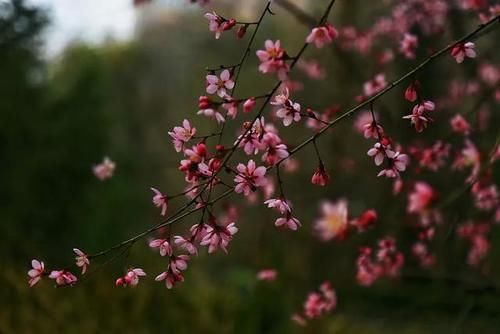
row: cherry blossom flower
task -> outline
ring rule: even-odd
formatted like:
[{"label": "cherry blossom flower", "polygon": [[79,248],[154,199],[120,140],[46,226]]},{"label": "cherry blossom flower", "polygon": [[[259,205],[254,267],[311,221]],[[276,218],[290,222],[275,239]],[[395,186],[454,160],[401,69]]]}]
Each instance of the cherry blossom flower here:
[{"label": "cherry blossom flower", "polygon": [[461,151],[454,162],[453,167],[457,169],[462,169],[466,167],[472,167],[471,173],[466,180],[466,182],[472,182],[476,179],[479,174],[481,167],[481,157],[480,153],[477,148],[471,140],[465,140],[465,147]]},{"label": "cherry blossom flower", "polygon": [[307,36],[306,41],[308,44],[314,43],[317,48],[322,48],[326,45],[332,43],[334,39],[338,36],[337,30],[331,25],[327,23],[325,25],[313,28],[310,34]]},{"label": "cherry blossom flower", "polygon": [[324,282],[320,288],[321,294],[314,292],[309,294],[305,303],[304,304],[304,313],[307,318],[312,319],[320,317],[323,314],[332,310],[336,307],[336,295],[334,291],[333,291],[329,282]]},{"label": "cherry blossom flower", "polygon": [[167,256],[165,255],[171,256],[172,254],[172,248],[169,242],[165,239],[154,239],[156,240],[152,240],[149,244],[149,247],[154,248],[159,248],[160,254],[162,256]]},{"label": "cherry blossom flower", "polygon": [[470,125],[465,118],[459,114],[456,114],[450,121],[451,126],[453,131],[459,134],[467,136],[470,133],[471,127]]},{"label": "cherry blossom flower", "polygon": [[123,286],[125,287],[130,285],[131,286],[137,286],[139,282],[140,277],[142,277],[146,276],[146,273],[140,268],[132,268],[134,269],[129,269],[129,270],[123,277],[119,278],[115,281],[116,286]]},{"label": "cherry blossom flower", "polygon": [[153,199],[153,203],[156,207],[161,208],[161,216],[165,216],[167,210],[168,202],[168,196],[161,193],[158,189],[154,188],[150,188],[154,193]]},{"label": "cherry blossom flower", "polygon": [[296,218],[291,216],[291,214],[288,214],[284,217],[278,218],[275,222],[275,226],[280,227],[284,227],[293,231],[297,230],[300,225],[301,227],[301,225],[300,221]]},{"label": "cherry blossom flower", "polygon": [[31,262],[32,267],[33,268],[28,271],[28,275],[30,278],[28,282],[29,286],[32,287],[37,283],[38,283],[45,273],[44,262],[33,259]]},{"label": "cherry blossom flower", "polygon": [[76,260],[76,264],[77,266],[82,268],[82,275],[86,273],[87,268],[90,264],[90,261],[87,254],[86,254],[79,249],[74,247],[73,252],[77,255],[75,259]]},{"label": "cherry blossom flower", "polygon": [[423,131],[427,125],[428,121],[429,122],[433,120],[427,116],[427,112],[435,110],[435,104],[431,101],[425,101],[414,106],[413,110],[411,115],[404,116],[403,119],[410,119],[412,124],[414,125],[417,132],[419,133]]},{"label": "cherry blossom flower", "polygon": [[166,284],[167,289],[172,289],[178,281],[179,282],[183,282],[184,278],[180,272],[174,272],[170,267],[167,271],[163,272],[157,276],[156,275],[155,281],[165,281],[165,286]]},{"label": "cherry blossom flower", "polygon": [[217,77],[217,75],[210,74],[206,76],[207,85],[206,92],[209,94],[217,94],[221,98],[227,97],[227,90],[231,90],[234,88],[235,84],[231,78],[231,74],[229,70],[226,69],[221,72],[220,77]]},{"label": "cherry blossom flower", "polygon": [[468,222],[460,225],[457,229],[457,234],[461,239],[465,239],[469,242],[470,246],[469,252],[467,258],[467,262],[470,266],[477,267],[479,266],[481,262],[488,253],[490,249],[490,245],[488,240],[486,239],[486,235],[489,231],[489,226],[485,224],[474,223],[472,222]]},{"label": "cherry blossom flower", "polygon": [[218,248],[222,249],[227,254],[227,247],[229,243],[232,239],[232,236],[237,233],[238,229],[234,222],[225,227],[217,225],[216,223],[209,225],[206,230],[206,233],[202,240],[201,239],[200,245],[209,245],[208,254],[215,252]]},{"label": "cherry blossom flower", "polygon": [[322,217],[315,221],[314,228],[317,234],[322,241],[328,241],[336,238],[341,239],[344,237],[348,227],[348,205],[346,200],[341,199],[335,202],[326,201],[321,204]]},{"label": "cherry blossom flower", "polygon": [[285,80],[290,69],[289,65],[285,62],[288,58],[287,54],[283,48],[281,48],[281,44],[279,40],[275,42],[268,40],[265,43],[265,50],[259,50],[255,53],[259,59],[261,63],[259,66],[259,71],[265,74],[270,73],[277,73],[280,80]]},{"label": "cherry blossom flower", "polygon": [[337,305],[337,299],[335,291],[332,288],[330,282],[324,282],[320,287],[318,292],[313,292],[309,293],[303,306],[303,315],[296,313],[292,315],[292,320],[296,323],[301,326],[305,326],[306,322],[306,318],[309,319],[314,319],[319,317],[335,309]]},{"label": "cherry blossom flower", "polygon": [[422,181],[419,181],[415,183],[413,192],[409,193],[408,199],[407,212],[410,213],[419,213],[427,209],[432,201],[436,195],[432,187],[428,184]]},{"label": "cherry blossom flower", "polygon": [[264,186],[266,183],[265,175],[267,170],[264,166],[255,167],[257,166],[253,160],[249,160],[246,166],[240,162],[237,167],[238,175],[234,179],[235,184],[236,182],[235,192],[242,193],[247,197],[251,192],[256,190],[256,188]]},{"label": "cherry blossom flower", "polygon": [[174,242],[179,248],[183,249],[192,255],[197,254],[197,249],[193,242],[192,241],[181,236],[174,236]]},{"label": "cherry blossom flower", "polygon": [[405,171],[407,166],[409,162],[409,158],[406,154],[402,154],[399,152],[394,152],[388,149],[386,152],[388,158],[389,164],[388,168],[381,171],[377,176],[385,176],[388,178],[394,178],[399,177],[399,172]]},{"label": "cherry blossom flower", "polygon": [[356,277],[359,284],[363,286],[370,286],[377,280],[382,277],[395,277],[399,276],[401,268],[404,263],[404,257],[402,253],[397,250],[394,238],[386,237],[378,241],[378,248],[376,254],[371,247],[362,247],[356,263],[357,265],[357,273]]},{"label": "cherry blossom flower", "polygon": [[291,206],[289,202],[286,199],[282,198],[275,198],[267,200],[263,203],[265,204],[270,208],[274,208],[277,210],[282,214],[290,213],[291,211]]},{"label": "cherry blossom flower", "polygon": [[364,95],[365,97],[369,97],[374,95],[378,93],[384,89],[387,85],[386,79],[384,74],[377,74],[374,79],[371,80],[364,83],[363,87]]},{"label": "cherry blossom flower", "polygon": [[451,52],[451,54],[455,59],[457,63],[461,63],[464,61],[465,57],[471,58],[475,58],[476,57],[475,44],[471,42],[467,42],[465,43],[460,43],[454,46]]},{"label": "cherry blossom flower", "polygon": [[272,141],[264,140],[265,144],[268,144],[265,152],[262,156],[262,161],[266,162],[268,165],[273,166],[283,159],[287,158],[289,155],[288,149],[286,145],[281,143],[278,141]]},{"label": "cherry blossom flower", "polygon": [[211,119],[214,119],[218,124],[226,122],[225,121],[225,119],[223,115],[215,109],[209,108],[205,109],[202,109],[197,112],[198,115],[203,115]]},{"label": "cherry blossom flower", "polygon": [[252,97],[248,99],[243,103],[243,109],[244,113],[248,113],[251,112],[256,105],[256,99]]},{"label": "cherry blossom flower", "polygon": [[[248,155],[257,154],[260,150],[265,148],[263,141],[264,136],[266,131],[265,128],[265,122],[264,117],[259,117],[261,118],[256,119],[253,125],[249,122],[243,123],[243,128],[246,130],[244,134],[239,136],[238,137],[234,144],[238,144],[238,148],[243,148],[243,151]],[[251,126],[251,127],[248,131],[247,129]]]},{"label": "cherry blossom flower", "polygon": [[384,134],[384,131],[381,125],[380,125],[375,121],[371,121],[371,122],[364,125],[363,134],[363,136],[367,139],[372,138],[376,139]]},{"label": "cherry blossom flower", "polygon": [[418,148],[411,148],[413,154],[418,161],[420,167],[434,171],[436,171],[445,165],[446,160],[449,156],[450,152],[450,145],[446,144],[441,141],[438,141],[429,148],[420,149]]},{"label": "cherry blossom flower", "polygon": [[111,178],[113,175],[116,167],[115,163],[108,158],[109,157],[104,157],[103,162],[93,167],[93,172],[96,177],[100,180],[102,181]]},{"label": "cherry blossom flower", "polygon": [[414,59],[415,57],[415,49],[417,48],[418,44],[418,40],[417,36],[407,33],[405,33],[403,39],[400,44],[400,51],[406,58],[410,59]]},{"label": "cherry blossom flower", "polygon": [[351,225],[356,227],[360,233],[361,232],[368,230],[367,229],[375,223],[378,218],[377,212],[372,209],[370,209],[365,211],[358,217],[350,222]]},{"label": "cherry blossom flower", "polygon": [[263,269],[257,273],[257,279],[262,281],[266,281],[270,282],[276,280],[278,272],[274,269]]},{"label": "cherry blossom flower", "polygon": [[418,96],[418,90],[420,86],[419,82],[417,81],[415,81],[409,85],[405,91],[405,93],[404,95],[406,100],[413,102],[417,100]]},{"label": "cherry blossom flower", "polygon": [[435,262],[435,256],[430,253],[427,244],[423,242],[419,241],[415,243],[414,243],[412,247],[412,253],[419,261],[421,267],[425,268],[429,268],[433,266]]},{"label": "cherry blossom flower", "polygon": [[238,39],[242,39],[245,35],[247,31],[248,27],[248,25],[241,25],[237,30],[236,34]]},{"label": "cherry blossom flower", "polygon": [[57,285],[60,286],[68,285],[72,285],[77,282],[78,278],[71,273],[71,272],[64,270],[55,270],[50,272],[49,278],[54,279]]},{"label": "cherry blossom flower", "polygon": [[170,269],[175,273],[179,273],[182,271],[186,270],[188,266],[186,262],[190,259],[188,255],[181,255],[175,256],[171,255],[170,257],[169,264]]},{"label": "cherry blossom flower", "polygon": [[293,121],[297,122],[302,118],[300,114],[301,108],[300,104],[292,102],[289,98],[289,92],[288,88],[284,88],[286,89],[280,94],[275,96],[273,101],[270,103],[278,107],[276,114],[278,117],[283,119],[283,126],[289,126]]},{"label": "cherry blossom flower", "polygon": [[[354,128],[358,133],[362,134],[367,139],[371,138],[378,139],[378,134],[373,124],[373,120],[371,112],[368,110],[362,110],[358,115],[354,123]],[[378,114],[374,111],[375,119],[378,124]],[[381,126],[379,126],[379,130],[382,129],[381,134],[383,133],[383,130]]]},{"label": "cherry blossom flower", "polygon": [[483,182],[477,182],[472,186],[471,191],[474,197],[474,203],[477,209],[484,211],[490,211],[496,209],[494,208],[499,208],[500,202],[500,198],[496,184],[490,184]]},{"label": "cherry blossom flower", "polygon": [[389,153],[392,152],[388,147],[384,147],[384,145],[379,142],[377,142],[367,153],[368,156],[374,157],[374,161],[377,166],[380,166],[383,162],[387,154],[391,154]]},{"label": "cherry blossom flower", "polygon": [[178,126],[174,127],[173,131],[167,133],[172,137],[173,141],[174,147],[177,152],[181,152],[183,148],[185,143],[192,139],[192,138],[196,133],[196,128],[192,127],[190,123],[187,119],[184,119],[182,126]]},{"label": "cherry blossom flower", "polygon": [[215,33],[215,39],[219,39],[223,31],[230,30],[236,23],[237,22],[233,19],[227,20],[218,15],[216,12],[211,12],[213,13],[208,13],[204,14],[205,18],[209,20],[209,29],[210,31]]},{"label": "cherry blossom flower", "polygon": [[324,165],[320,163],[317,170],[316,170],[311,179],[311,183],[315,185],[324,186],[326,186],[330,181],[330,177],[326,171]]}]

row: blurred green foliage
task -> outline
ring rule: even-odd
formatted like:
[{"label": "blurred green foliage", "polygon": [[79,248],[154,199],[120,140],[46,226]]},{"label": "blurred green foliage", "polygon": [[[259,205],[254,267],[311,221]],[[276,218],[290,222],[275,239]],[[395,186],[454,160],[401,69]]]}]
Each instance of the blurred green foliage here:
[{"label": "blurred green foliage", "polygon": [[[113,282],[128,266],[140,264],[151,277],[162,269],[162,262],[147,249],[145,241],[136,244],[131,252],[100,269],[75,288],[53,289],[47,279],[34,289],[28,288],[26,274],[31,257],[44,260],[49,267],[72,263],[72,247],[94,252],[114,244],[157,223],[157,210],[151,206],[149,187],[154,185],[171,193],[183,188],[182,175],[176,170],[179,157],[172,148],[166,132],[185,118],[194,118],[197,98],[203,91],[204,67],[230,63],[239,58],[246,43],[225,35],[216,45],[198,11],[165,14],[165,19],[142,25],[134,42],[94,47],[75,43],[58,58],[49,62],[40,57],[40,37],[48,21],[45,12],[26,6],[23,0],[0,3],[0,157],[0,218],[0,333],[296,333],[381,333],[498,332],[500,306],[497,293],[476,291],[440,280],[424,279],[452,275],[480,281],[484,278],[464,265],[465,244],[454,240],[436,244],[440,260],[436,269],[419,279],[378,283],[368,290],[354,283],[356,250],[387,234],[397,235],[401,249],[408,251],[414,232],[404,217],[406,199],[391,197],[391,183],[374,177],[376,172],[365,153],[370,144],[352,131],[352,121],[339,125],[319,146],[333,175],[332,187],[316,189],[307,182],[317,163],[310,149],[297,155],[303,169],[297,174],[285,176],[286,189],[304,226],[299,233],[280,233],[273,227],[274,215],[269,209],[245,209],[229,255],[199,256],[190,263],[185,282],[171,292],[148,278],[135,289],[114,289]],[[294,98],[320,111],[334,102],[347,108],[365,80],[380,70],[359,56],[310,51],[306,57],[316,57],[327,65],[328,77],[324,82],[307,81],[308,88]],[[348,198],[353,217],[371,206],[380,211],[380,224],[368,233],[341,242],[319,243],[312,235],[312,223],[318,214],[317,202],[322,199]],[[305,330],[291,323],[290,314],[301,309],[306,294],[325,280],[331,280],[338,293],[339,309],[334,314],[312,323]],[[277,18],[266,22],[256,44],[262,46],[263,36],[280,39],[292,53],[300,47],[307,30],[277,8]],[[401,100],[402,88],[390,93],[376,105],[386,129],[405,145],[415,135],[401,126],[400,117],[410,107]],[[253,96],[272,86],[273,79],[259,75],[255,69],[256,60],[251,57],[251,65],[243,69],[240,91]],[[431,98],[443,93],[448,66],[434,66],[423,73],[421,80]],[[371,18],[371,11],[357,11],[360,1],[340,3],[334,15],[337,22],[363,22]],[[437,187],[444,197],[462,183],[465,173],[453,173],[444,178],[424,172],[419,176]],[[450,225],[461,221],[471,214],[466,196],[456,201],[437,240],[445,240]],[[91,174],[91,167],[108,154],[117,164],[116,176],[102,183]],[[427,144],[447,132],[447,119],[454,111],[444,111],[426,135]],[[257,270],[274,266],[280,274],[275,283],[258,283],[255,278]],[[483,57],[494,57],[495,36],[480,42]],[[441,46],[464,30],[460,25],[455,35],[436,40],[423,40],[423,49]],[[296,144],[309,133],[295,127],[282,132]],[[411,65],[403,60],[385,73],[392,79]],[[201,133],[215,130],[211,123],[197,116],[195,123]],[[477,141],[482,148],[491,148],[495,133],[491,133]],[[179,233],[197,218],[182,221],[175,229]],[[490,262],[499,263],[498,247],[494,244]],[[499,277],[499,269],[492,265],[491,278]],[[494,114],[491,124],[499,124],[499,114]],[[227,133],[236,133],[236,125],[230,125]],[[470,74],[474,69],[467,63],[464,70]],[[498,240],[498,232],[494,230],[490,238]],[[463,110],[476,105],[473,100]],[[466,22],[458,16],[454,22]],[[411,259],[407,266],[416,268]],[[374,5],[373,12],[382,10]]]}]

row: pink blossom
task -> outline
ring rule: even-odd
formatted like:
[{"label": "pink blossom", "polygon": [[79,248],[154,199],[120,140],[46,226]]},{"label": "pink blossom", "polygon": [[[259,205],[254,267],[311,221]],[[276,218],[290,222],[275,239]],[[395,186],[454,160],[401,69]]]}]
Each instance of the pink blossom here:
[{"label": "pink blossom", "polygon": [[243,109],[244,113],[248,113],[256,106],[256,102],[255,98],[252,97],[248,99],[243,103]]},{"label": "pink blossom", "polygon": [[235,192],[242,193],[247,197],[251,192],[256,190],[256,188],[264,186],[266,182],[265,176],[266,172],[266,168],[263,166],[256,167],[254,160],[249,160],[246,166],[240,162],[237,167],[238,175],[234,179],[235,184],[236,182]]},{"label": "pink blossom", "polygon": [[409,158],[406,154],[402,154],[399,152],[395,152],[388,150],[386,151],[389,163],[389,167],[381,171],[377,176],[385,176],[388,178],[394,178],[399,177],[399,172],[405,171],[407,166],[409,162]]},{"label": "pink blossom", "polygon": [[262,281],[266,281],[270,282],[275,280],[277,276],[278,272],[274,269],[263,269],[257,273],[257,279]]},{"label": "pink blossom", "polygon": [[55,270],[50,273],[49,278],[54,279],[57,285],[59,286],[68,285],[72,285],[77,282],[78,278],[71,273],[71,272],[64,270]]},{"label": "pink blossom", "polygon": [[77,266],[82,268],[82,275],[85,274],[86,271],[88,266],[90,265],[90,261],[87,254],[86,254],[79,249],[74,247],[73,252],[77,255],[75,259],[76,260],[76,264]]},{"label": "pink blossom", "polygon": [[359,217],[351,221],[350,224],[354,226],[358,229],[359,233],[366,230],[375,223],[378,218],[377,212],[373,209],[369,209],[369,210],[364,211]]},{"label": "pink blossom", "polygon": [[109,157],[104,157],[103,162],[93,167],[93,172],[96,177],[100,180],[102,181],[108,179],[112,177],[115,169],[116,167],[115,163],[108,158]]},{"label": "pink blossom", "polygon": [[328,173],[326,171],[323,164],[321,162],[318,168],[313,175],[311,179],[311,183],[315,185],[324,186],[326,186],[330,181],[330,177]]},{"label": "pink blossom", "polygon": [[365,97],[369,97],[374,95],[378,93],[384,89],[387,85],[386,79],[384,74],[377,74],[374,79],[371,80],[364,83],[363,88]]},{"label": "pink blossom", "polygon": [[403,119],[410,119],[412,124],[414,125],[417,132],[421,133],[432,119],[427,116],[427,112],[435,110],[435,104],[431,101],[425,101],[414,106],[413,110],[411,115],[404,116]]},{"label": "pink blossom", "polygon": [[179,247],[185,250],[190,254],[192,255],[197,254],[197,249],[196,247],[192,241],[181,236],[174,236],[174,243]]},{"label": "pink blossom", "polygon": [[219,124],[224,123],[225,121],[225,119],[223,115],[215,109],[209,108],[205,109],[200,109],[197,113],[198,115],[202,115],[214,120]]},{"label": "pink blossom", "polygon": [[378,241],[378,249],[374,256],[373,248],[367,247],[362,247],[360,250],[360,254],[357,260],[357,273],[356,277],[359,284],[365,286],[371,286],[375,281],[384,276],[389,277],[395,277],[399,276],[401,268],[404,263],[404,257],[402,253],[397,250],[394,238],[386,237]]},{"label": "pink blossom", "polygon": [[416,82],[411,83],[407,88],[404,95],[406,100],[413,102],[417,100],[418,96],[418,90],[420,86],[419,82],[418,81],[414,81]]},{"label": "pink blossom", "polygon": [[318,292],[313,292],[309,293],[303,307],[304,311],[304,315],[295,314],[291,319],[303,326],[306,323],[305,318],[314,319],[319,317],[335,309],[337,305],[337,299],[335,291],[332,288],[330,282],[324,282],[320,287]]},{"label": "pink blossom", "polygon": [[30,278],[28,282],[30,287],[32,287],[37,283],[38,283],[45,273],[44,262],[33,259],[31,262],[32,267],[33,268],[28,271],[28,275]]},{"label": "pink blossom", "polygon": [[451,126],[453,131],[459,134],[465,135],[469,135],[471,127],[470,125],[465,118],[459,114],[456,114],[450,121]]},{"label": "pink blossom", "polygon": [[[234,19],[227,20],[223,18],[214,12],[210,13],[208,13],[204,14],[205,18],[209,20],[209,29],[210,31],[215,33],[215,39],[219,39],[223,31],[229,30],[233,27],[235,26],[236,22]],[[203,1],[207,2],[206,0]]]},{"label": "pink blossom", "polygon": [[225,110],[227,110],[226,116],[228,116],[234,119],[236,118],[238,111],[238,102],[234,101],[231,100],[233,99],[229,96],[224,99],[231,101],[229,102],[223,103],[222,105]]},{"label": "pink blossom", "polygon": [[277,117],[282,118],[284,126],[289,126],[293,121],[298,122],[301,118],[301,113],[300,115],[301,108],[300,104],[292,102],[289,98],[289,91],[286,87],[282,94],[275,96],[273,101],[270,103],[278,107],[278,109],[276,113]]},{"label": "pink blossom", "polygon": [[238,136],[238,137],[234,144],[238,144],[238,148],[243,148],[244,152],[248,155],[257,154],[260,150],[265,148],[263,141],[266,132],[265,127],[265,122],[264,117],[259,117],[261,118],[256,119],[253,125],[249,122],[244,123],[243,128],[248,129],[251,125],[251,128],[242,135]]},{"label": "pink blossom", "polygon": [[156,240],[152,240],[149,244],[149,247],[154,248],[159,248],[160,254],[162,256],[167,256],[165,255],[171,256],[172,254],[172,248],[169,242],[165,239],[154,239]]},{"label": "pink blossom", "polygon": [[[354,128],[358,133],[362,134],[366,139],[371,138],[378,139],[378,134],[373,124],[373,120],[371,112],[369,110],[365,110],[360,112],[356,119],[354,123]],[[376,122],[378,122],[378,114],[374,112]],[[379,125],[379,130],[383,129]],[[383,133],[383,130],[380,132]]]},{"label": "pink blossom", "polygon": [[434,191],[432,187],[428,184],[421,181],[415,183],[414,189],[410,194],[409,192],[407,211],[410,213],[419,213],[425,210],[429,207],[431,202],[436,196]]},{"label": "pink blossom", "polygon": [[367,153],[368,156],[374,157],[374,161],[377,166],[380,166],[383,162],[387,154],[391,154],[392,151],[387,147],[383,147],[385,146],[379,142],[377,142]]},{"label": "pink blossom", "polygon": [[371,122],[364,125],[363,136],[367,139],[372,138],[376,139],[384,134],[384,131],[381,125],[380,125],[374,121],[371,121]]},{"label": "pink blossom", "polygon": [[475,58],[476,57],[475,44],[471,42],[467,42],[465,43],[460,43],[454,46],[451,52],[451,54],[455,59],[457,63],[461,63],[464,61],[465,57],[471,58]]},{"label": "pink blossom", "polygon": [[471,140],[465,140],[465,147],[461,151],[454,162],[453,167],[458,169],[462,169],[465,167],[472,167],[471,173],[467,178],[466,182],[472,182],[476,179],[479,174],[481,166],[481,157],[480,153],[477,148]]},{"label": "pink blossom", "polygon": [[496,184],[483,184],[482,182],[478,182],[473,185],[472,189],[472,193],[474,197],[474,203],[477,209],[484,211],[490,211],[496,209],[494,208],[499,208],[500,202],[500,197],[497,188]]},{"label": "pink blossom", "polygon": [[200,245],[208,245],[209,249],[208,250],[209,254],[214,252],[219,248],[227,253],[227,247],[229,243],[232,239],[233,235],[237,233],[238,229],[234,222],[225,227],[218,225],[214,223],[208,226],[206,230],[206,233],[202,240],[201,239]]},{"label": "pink blossom", "polygon": [[165,281],[165,286],[166,284],[167,289],[172,289],[178,281],[179,282],[183,282],[184,278],[181,273],[177,273],[173,271],[172,271],[170,267],[167,271],[163,272],[157,276],[156,275],[155,281]]},{"label": "pink blossom", "polygon": [[140,268],[132,268],[134,269],[129,269],[129,271],[123,277],[119,278],[115,281],[116,286],[123,286],[125,287],[131,285],[129,286],[134,286],[138,285],[139,281],[139,278],[142,277],[146,276],[146,273]]},{"label": "pink blossom", "polygon": [[342,199],[335,202],[326,201],[321,204],[321,210],[322,216],[314,222],[314,228],[317,234],[322,241],[328,241],[334,239],[342,239],[347,231],[348,225],[348,205],[346,200]]},{"label": "pink blossom", "polygon": [[174,127],[173,131],[167,133],[172,137],[175,149],[177,152],[181,152],[185,143],[187,143],[196,133],[196,128],[192,127],[189,121],[185,119],[182,124],[182,126],[178,126]]},{"label": "pink blossom", "polygon": [[265,139],[265,141],[267,145],[266,151],[262,156],[262,161],[266,162],[268,165],[272,166],[274,165],[283,159],[287,158],[289,155],[288,149],[286,145],[275,141],[266,141]]},{"label": "pink blossom", "polygon": [[161,208],[161,214],[163,217],[166,213],[168,204],[168,196],[165,195],[155,188],[150,188],[154,193],[153,199],[153,203],[156,207]]},{"label": "pink blossom", "polygon": [[460,225],[457,229],[457,233],[459,237],[466,240],[470,242],[470,247],[469,252],[467,258],[467,263],[471,266],[475,267],[479,266],[481,262],[488,253],[490,249],[490,242],[486,239],[486,235],[489,231],[489,226],[485,224],[480,224],[469,222]]},{"label": "pink blossom", "polygon": [[278,73],[278,77],[282,80],[286,79],[290,68],[286,61],[288,57],[284,49],[282,48],[279,39],[275,42],[268,40],[265,43],[265,50],[259,50],[255,53],[259,59],[261,63],[259,66],[259,71],[265,74],[270,73]]},{"label": "pink blossom", "polygon": [[291,216],[291,214],[288,214],[284,217],[278,218],[275,222],[275,226],[280,227],[284,227],[293,231],[297,230],[300,225],[301,227],[301,225],[300,221],[296,218]]},{"label": "pink blossom", "polygon": [[403,39],[400,44],[400,51],[406,58],[410,59],[414,59],[415,57],[415,51],[418,45],[418,40],[417,36],[407,33],[405,33]]},{"label": "pink blossom", "polygon": [[286,199],[282,198],[275,198],[267,200],[263,203],[266,204],[269,208],[273,208],[277,209],[281,214],[291,213],[291,208],[290,204]]},{"label": "pink blossom", "polygon": [[208,94],[216,94],[220,97],[223,98],[227,96],[227,90],[233,90],[235,83],[231,78],[231,74],[229,70],[226,69],[221,72],[220,77],[215,76],[217,75],[210,74],[206,76],[207,86],[206,90]]},{"label": "pink blossom", "polygon": [[186,255],[172,256],[174,255],[170,256],[170,262],[169,266],[173,272],[178,273],[187,269],[187,262],[190,259],[188,255]]},{"label": "pink blossom", "polygon": [[314,43],[317,48],[322,48],[326,45],[332,43],[334,39],[338,36],[338,32],[333,26],[329,24],[325,24],[325,25],[313,28],[310,34],[307,36],[306,41],[308,44]]}]

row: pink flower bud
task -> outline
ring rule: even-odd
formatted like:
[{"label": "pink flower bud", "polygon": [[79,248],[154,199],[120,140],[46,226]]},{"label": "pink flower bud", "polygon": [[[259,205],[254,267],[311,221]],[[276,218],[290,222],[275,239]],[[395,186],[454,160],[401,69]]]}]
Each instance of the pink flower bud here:
[{"label": "pink flower bud", "polygon": [[255,98],[251,97],[244,102],[243,106],[243,110],[245,113],[249,113],[255,107],[256,103],[256,102]]}]

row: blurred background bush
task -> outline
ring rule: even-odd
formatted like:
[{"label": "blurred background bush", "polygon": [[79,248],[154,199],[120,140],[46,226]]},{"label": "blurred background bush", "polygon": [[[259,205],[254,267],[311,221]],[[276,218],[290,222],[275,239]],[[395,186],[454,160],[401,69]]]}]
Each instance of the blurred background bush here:
[{"label": "blurred background bush", "polygon": [[[317,164],[311,149],[299,153],[300,173],[285,175],[286,189],[304,226],[298,233],[281,233],[273,227],[274,214],[260,205],[244,210],[238,223],[240,230],[231,245],[229,255],[199,256],[190,263],[185,282],[171,291],[149,278],[134,289],[116,289],[113,282],[130,265],[140,265],[152,276],[162,268],[161,260],[150,251],[144,241],[135,245],[130,253],[107,265],[74,288],[53,289],[51,282],[42,281],[36,289],[28,288],[26,272],[32,257],[44,260],[50,267],[73,262],[72,247],[93,252],[110,246],[157,223],[157,210],[150,204],[150,185],[174,193],[183,188],[182,176],[177,167],[180,157],[172,148],[167,132],[185,118],[194,119],[200,133],[215,130],[214,125],[195,115],[198,96],[204,93],[204,67],[235,63],[247,43],[226,35],[216,43],[198,7],[160,4],[138,10],[136,33],[130,41],[88,45],[77,41],[69,45],[58,56],[47,58],[43,52],[43,34],[51,20],[50,13],[20,0],[0,2],[0,218],[0,333],[357,333],[498,333],[500,306],[498,291],[474,290],[432,277],[465,277],[472,280],[484,278],[465,264],[466,244],[457,240],[443,241],[448,230],[443,227],[436,249],[439,259],[435,270],[422,273],[409,257],[406,270],[421,278],[381,281],[371,288],[359,287],[354,280],[357,247],[372,244],[380,237],[389,234],[398,237],[398,246],[408,252],[414,232],[405,217],[406,198],[391,196],[392,183],[375,178],[376,170],[365,154],[370,144],[353,131],[353,121],[347,121],[322,140],[321,149],[334,180],[330,186],[318,189],[308,182]],[[399,59],[387,69],[353,54],[309,51],[305,57],[319,59],[329,74],[324,81],[312,82],[299,73],[293,77],[304,81],[307,88],[293,97],[318,111],[337,103],[345,110],[361,90],[362,83],[383,70],[389,79],[405,72],[413,63]],[[312,234],[312,223],[319,214],[318,200],[347,197],[353,217],[371,206],[380,213],[379,224],[370,232],[339,242],[320,243]],[[339,308],[332,314],[301,329],[290,321],[290,314],[301,309],[306,294],[325,280],[331,280],[338,294]],[[308,30],[278,6],[275,17],[266,20],[256,46],[262,45],[265,38],[280,39],[292,55],[302,44]],[[359,0],[338,1],[332,19],[334,23],[369,27],[387,8],[382,3]],[[387,95],[376,106],[386,128],[400,143],[408,143],[414,135],[399,119],[410,107],[401,99],[403,86]],[[477,70],[473,62],[457,68],[449,59],[427,69],[419,79],[432,99],[446,92],[445,79],[451,72],[459,79]],[[449,31],[438,39],[421,39],[421,50],[440,48],[472,27],[474,21],[460,12],[451,12]],[[242,73],[241,95],[260,94],[272,86],[274,79],[257,74],[255,56]],[[217,3],[216,9],[227,17],[255,18],[262,4],[258,2]],[[461,185],[465,174],[457,172],[444,177],[426,172],[419,176],[434,185],[443,197]],[[118,164],[115,176],[106,182],[97,181],[90,169],[107,154]],[[428,144],[448,132],[448,119],[456,110],[443,110],[423,140]],[[498,61],[498,32],[478,42],[480,58]],[[459,198],[444,219],[453,224],[468,216],[469,198]],[[491,280],[499,277],[498,231],[492,231]],[[258,269],[274,267],[280,272],[276,282],[264,283],[255,280]],[[286,132],[292,146],[308,135],[309,131],[296,126]],[[476,141],[484,149],[491,147],[497,131],[489,131]],[[317,17],[326,1],[299,3]],[[498,129],[498,103],[489,127]],[[188,218],[176,227],[180,232],[194,221]],[[469,100],[462,110],[472,108],[477,101]]]}]

